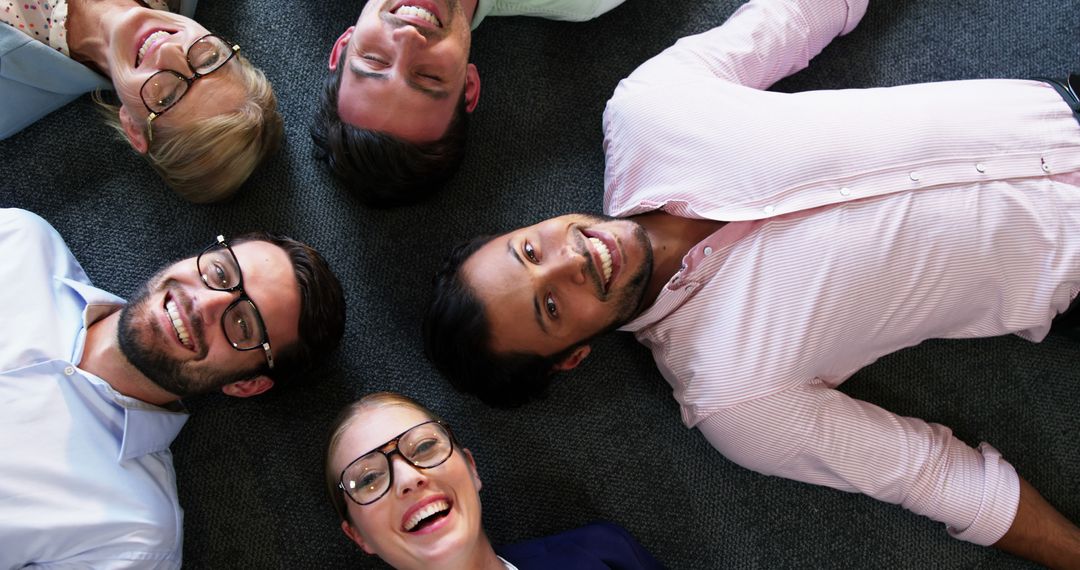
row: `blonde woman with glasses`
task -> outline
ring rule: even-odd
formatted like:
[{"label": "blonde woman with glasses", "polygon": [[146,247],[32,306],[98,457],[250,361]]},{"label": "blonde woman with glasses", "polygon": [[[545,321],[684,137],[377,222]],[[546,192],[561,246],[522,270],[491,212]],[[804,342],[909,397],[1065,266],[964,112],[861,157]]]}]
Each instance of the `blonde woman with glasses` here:
[{"label": "blonde woman with glasses", "polygon": [[326,456],[326,484],[344,534],[368,554],[375,555],[396,569],[542,570],[557,568],[580,570],[658,570],[663,567],[623,528],[611,523],[597,522],[563,533],[511,545],[493,547],[481,525],[480,480],[473,455],[457,441],[448,424],[418,402],[400,394],[383,392],[368,395],[343,409],[334,424]]},{"label": "blonde woman with glasses", "polygon": [[276,148],[282,136],[282,124],[272,89],[263,73],[240,54],[240,46],[212,33],[187,16],[193,13],[196,0],[145,0],[23,0],[0,7],[0,72],[0,138],[5,138],[87,91],[114,89],[119,105],[106,104],[96,95],[105,110],[106,120],[147,160],[173,190],[192,202],[212,202],[231,196],[248,177],[258,163]]}]

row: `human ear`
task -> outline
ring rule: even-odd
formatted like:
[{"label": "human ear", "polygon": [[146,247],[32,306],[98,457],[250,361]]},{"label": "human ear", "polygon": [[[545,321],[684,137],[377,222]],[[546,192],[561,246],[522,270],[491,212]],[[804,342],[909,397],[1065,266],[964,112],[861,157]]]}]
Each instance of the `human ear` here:
[{"label": "human ear", "polygon": [[466,78],[464,90],[464,94],[466,105],[466,112],[471,113],[477,106],[480,94],[480,81],[477,69],[473,63],[468,63],[466,70]]},{"label": "human ear", "polygon": [[343,520],[341,523],[342,530],[347,537],[355,543],[366,553],[370,555],[374,554],[374,550],[369,546],[368,546],[359,532],[350,525],[348,521]]},{"label": "human ear", "polygon": [[144,129],[144,125],[137,122],[130,112],[126,105],[121,105],[119,112],[119,117],[122,128],[129,142],[135,150],[141,154],[146,154],[148,151],[148,141]]},{"label": "human ear", "polygon": [[274,384],[273,380],[266,376],[262,375],[251,379],[234,382],[226,385],[222,387],[222,392],[230,396],[242,398],[246,398],[260,394],[272,388]]},{"label": "human ear", "polygon": [[336,71],[342,53],[347,47],[355,28],[354,26],[350,26],[336,41],[333,46],[328,64],[329,69],[332,71]]},{"label": "human ear", "polygon": [[462,452],[466,460],[477,491],[479,492],[482,487],[482,483],[478,475],[478,472],[474,458],[470,450],[462,447]]},{"label": "human ear", "polygon": [[591,346],[587,345],[583,345],[578,347],[568,356],[559,362],[553,365],[552,372],[559,372],[572,370],[578,366],[591,352]]}]

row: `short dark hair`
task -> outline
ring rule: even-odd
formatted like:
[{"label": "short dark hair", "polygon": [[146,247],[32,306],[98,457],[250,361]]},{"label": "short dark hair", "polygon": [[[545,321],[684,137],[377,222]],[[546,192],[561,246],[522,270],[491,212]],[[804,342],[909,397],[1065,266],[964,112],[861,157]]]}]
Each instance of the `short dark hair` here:
[{"label": "short dark hair", "polygon": [[451,252],[435,275],[432,299],[424,319],[423,328],[426,356],[457,390],[475,395],[488,405],[506,408],[517,407],[543,396],[551,382],[555,366],[584,343],[579,343],[551,356],[528,353],[510,353],[498,354],[491,350],[491,332],[484,308],[462,276],[461,267],[467,259],[497,236],[481,236],[458,246]]},{"label": "short dark hair", "polygon": [[298,341],[289,346],[274,347],[274,368],[262,372],[281,387],[290,384],[335,350],[343,336],[346,308],[341,284],[322,255],[308,245],[283,235],[270,232],[252,232],[229,239],[231,246],[252,241],[268,242],[281,248],[289,255],[299,287],[301,304],[298,326]]},{"label": "short dark hair", "polygon": [[344,122],[338,112],[339,90],[345,66],[345,49],[333,73],[325,78],[318,107],[310,131],[317,149],[315,157],[326,162],[334,174],[351,188],[361,200],[371,206],[388,207],[405,205],[417,202],[431,195],[453,176],[460,165],[465,153],[469,117],[463,88],[459,103],[443,136],[432,143],[414,144],[382,132],[360,128]]}]

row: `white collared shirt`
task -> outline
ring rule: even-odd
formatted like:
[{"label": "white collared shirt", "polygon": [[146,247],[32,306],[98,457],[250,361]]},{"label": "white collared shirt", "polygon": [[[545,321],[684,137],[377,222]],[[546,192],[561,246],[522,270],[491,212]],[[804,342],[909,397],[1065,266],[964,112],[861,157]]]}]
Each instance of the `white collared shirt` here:
[{"label": "white collared shirt", "polygon": [[93,286],[56,231],[41,218],[23,210],[2,209],[0,217],[0,333],[0,477],[0,569],[19,568],[31,564],[104,568],[180,568],[183,525],[169,445],[188,418],[186,412],[167,410],[117,393],[106,381],[79,368],[88,325],[118,309],[125,301]]},{"label": "white collared shirt", "polygon": [[531,16],[554,20],[581,22],[596,18],[623,3],[624,0],[478,0],[471,27],[475,30],[486,16]]}]

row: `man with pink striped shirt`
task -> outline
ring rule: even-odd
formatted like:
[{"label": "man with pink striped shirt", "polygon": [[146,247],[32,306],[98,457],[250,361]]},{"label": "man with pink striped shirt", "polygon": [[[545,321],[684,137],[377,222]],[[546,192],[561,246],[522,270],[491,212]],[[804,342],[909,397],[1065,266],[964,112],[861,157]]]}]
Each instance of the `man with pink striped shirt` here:
[{"label": "man with pink striped shirt", "polygon": [[1080,105],[1044,82],[1003,80],[961,81],[887,88],[786,94],[763,91],[776,81],[801,69],[834,38],[852,31],[865,12],[868,0],[751,0],[718,29],[684,39],[640,67],[617,87],[605,110],[605,218],[572,213],[492,238],[480,238],[456,249],[439,275],[424,329],[429,356],[454,384],[496,405],[518,405],[544,390],[553,372],[572,369],[589,355],[591,338],[615,328],[631,332],[650,349],[680,404],[685,425],[698,428],[727,458],[754,471],[871,495],[944,523],[955,538],[996,547],[1053,567],[1075,567],[1080,557],[1080,529],[1059,515],[989,444],[969,448],[944,426],[901,416],[838,392],[836,386],[879,357],[931,338],[966,338],[1013,334],[1039,342],[1080,291],[1080,112]]}]

